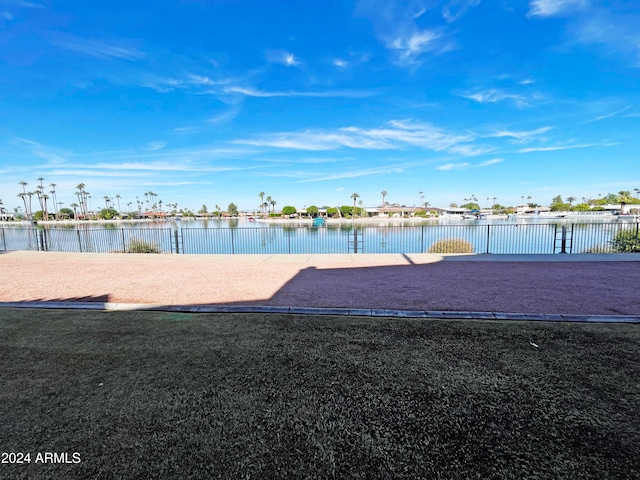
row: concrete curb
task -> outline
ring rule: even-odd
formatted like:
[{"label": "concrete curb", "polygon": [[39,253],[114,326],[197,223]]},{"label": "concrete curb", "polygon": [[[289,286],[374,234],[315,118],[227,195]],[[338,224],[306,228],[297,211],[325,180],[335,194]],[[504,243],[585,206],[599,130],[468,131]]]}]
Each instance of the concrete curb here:
[{"label": "concrete curb", "polygon": [[174,305],[86,302],[33,302],[26,301],[22,302],[0,302],[0,308],[72,309],[78,310],[127,311],[157,311],[195,313],[258,313],[351,316],[385,317],[400,318],[491,320],[567,322],[588,323],[621,323],[640,324],[640,316],[626,315],[592,315],[496,312],[450,311],[391,310],[383,309],[295,307],[279,306],[229,305]]}]

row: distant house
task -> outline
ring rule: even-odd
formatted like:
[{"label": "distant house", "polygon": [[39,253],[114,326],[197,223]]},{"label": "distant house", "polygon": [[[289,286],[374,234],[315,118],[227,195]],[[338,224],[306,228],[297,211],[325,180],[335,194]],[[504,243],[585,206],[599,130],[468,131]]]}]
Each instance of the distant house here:
[{"label": "distant house", "polygon": [[640,204],[608,204],[602,206],[605,210],[617,215],[618,214],[627,214],[636,212],[640,212]]}]

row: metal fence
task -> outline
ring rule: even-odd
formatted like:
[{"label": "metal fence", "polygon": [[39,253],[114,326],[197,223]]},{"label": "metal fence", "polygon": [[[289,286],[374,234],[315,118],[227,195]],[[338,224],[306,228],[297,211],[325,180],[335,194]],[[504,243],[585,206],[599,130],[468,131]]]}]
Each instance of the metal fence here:
[{"label": "metal fence", "polygon": [[275,226],[252,228],[95,228],[91,229],[73,228],[0,228],[0,250],[28,250],[74,252],[136,252],[146,250],[162,253],[210,254],[312,254],[335,253],[422,253],[430,251],[437,242],[451,240],[468,242],[474,253],[513,254],[586,253],[610,253],[616,251],[615,240],[623,231],[638,237],[640,222],[616,222],[610,223],[544,224],[426,225],[367,226],[363,225],[344,225],[315,228],[307,225],[291,227]]},{"label": "metal fence", "polygon": [[135,251],[136,247],[145,247],[160,253],[171,253],[175,251],[173,246],[171,229],[124,229],[120,228],[94,229],[65,229],[49,228],[45,229],[33,228],[2,228],[0,234],[0,246],[5,250],[30,250],[68,252],[93,252],[97,253],[126,252]]}]

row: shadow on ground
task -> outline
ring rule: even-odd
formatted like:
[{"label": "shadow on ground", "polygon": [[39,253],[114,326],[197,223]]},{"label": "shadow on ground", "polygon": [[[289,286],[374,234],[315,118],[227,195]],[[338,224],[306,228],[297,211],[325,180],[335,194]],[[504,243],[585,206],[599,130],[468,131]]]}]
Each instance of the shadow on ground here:
[{"label": "shadow on ground", "polygon": [[[178,302],[164,301],[161,293],[153,300],[155,305],[208,306],[261,306],[357,309],[481,312],[510,312],[539,314],[616,315],[640,315],[640,298],[637,294],[637,286],[640,282],[640,269],[636,262],[437,262],[424,264],[330,268],[307,267],[301,270],[269,298],[233,301],[190,302],[188,287]],[[47,298],[38,301],[59,302],[124,302],[110,293],[87,297]],[[218,282],[211,282],[211,297],[215,298]]]}]

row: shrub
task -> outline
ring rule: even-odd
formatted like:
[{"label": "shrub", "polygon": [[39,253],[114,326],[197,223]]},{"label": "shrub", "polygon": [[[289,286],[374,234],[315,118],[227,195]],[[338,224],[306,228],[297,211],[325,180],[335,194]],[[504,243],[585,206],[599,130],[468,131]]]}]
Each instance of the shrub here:
[{"label": "shrub", "polygon": [[146,241],[146,240],[138,238],[132,238],[129,242],[127,253],[163,253],[159,247],[156,243]]},{"label": "shrub", "polygon": [[634,252],[640,252],[640,233],[637,229],[633,230],[622,230],[617,233],[611,243],[612,247],[615,252],[625,253]]},{"label": "shrub", "polygon": [[436,242],[429,247],[428,253],[444,254],[451,253],[473,253],[473,247],[470,242],[463,239],[444,239]]}]

